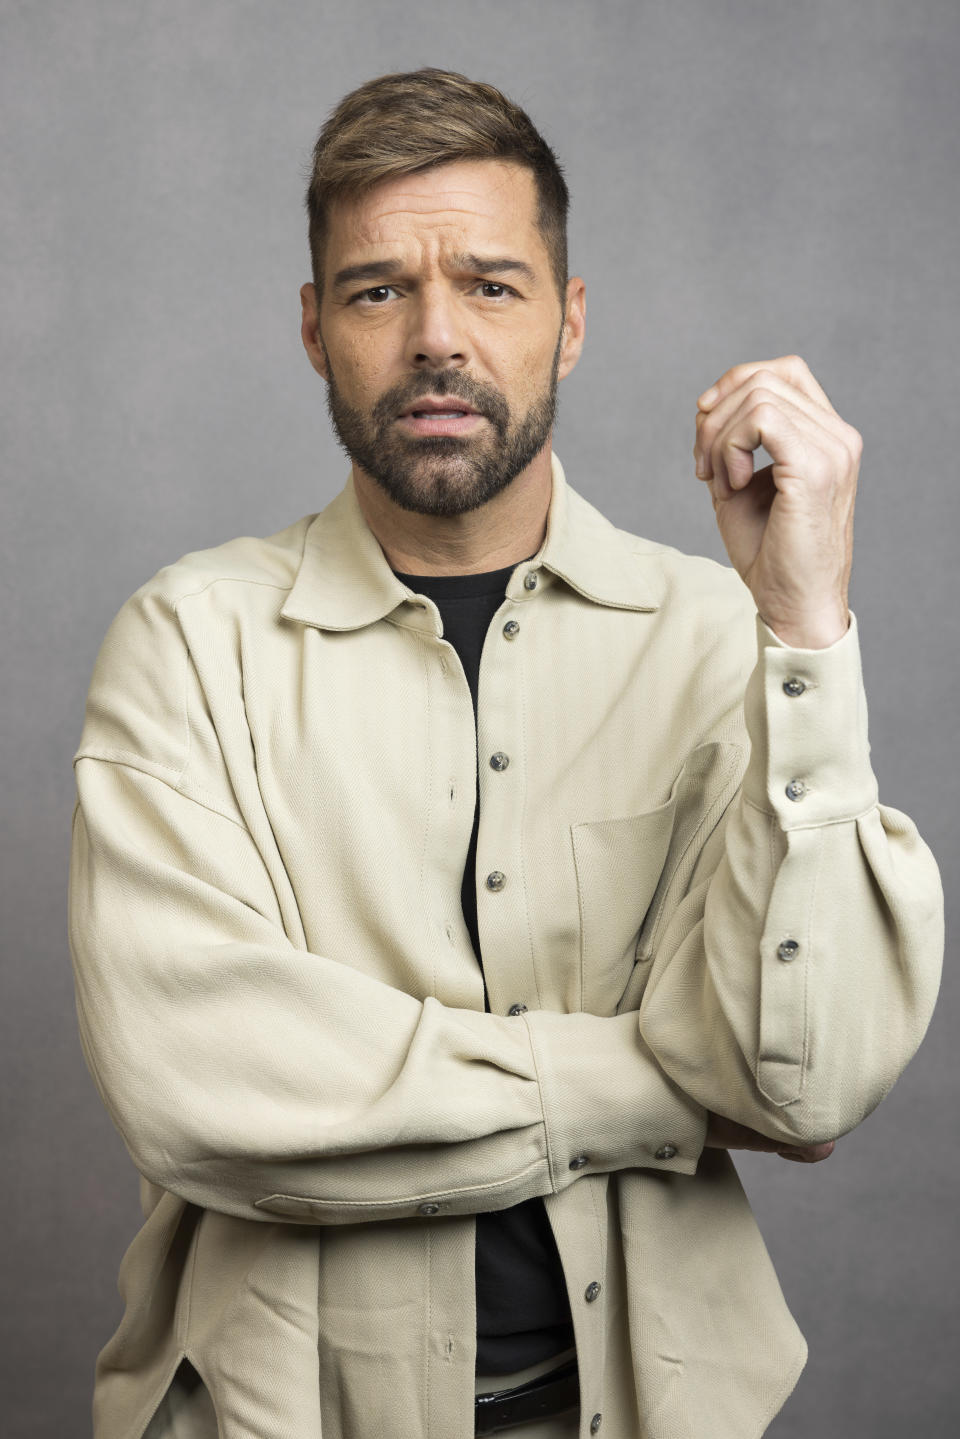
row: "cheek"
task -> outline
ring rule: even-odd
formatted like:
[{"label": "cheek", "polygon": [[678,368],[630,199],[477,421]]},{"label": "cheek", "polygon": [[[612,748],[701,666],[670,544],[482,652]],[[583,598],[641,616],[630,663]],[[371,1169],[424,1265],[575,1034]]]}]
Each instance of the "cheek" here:
[{"label": "cheek", "polygon": [[356,403],[378,395],[387,387],[395,365],[391,338],[386,332],[386,326],[372,326],[361,333],[345,328],[340,332],[334,322],[324,331],[331,366],[338,388],[347,399]]},{"label": "cheek", "polygon": [[506,385],[512,394],[526,398],[533,398],[541,395],[550,382],[556,339],[546,344],[540,337],[535,341],[531,340],[529,344],[505,357],[505,365],[501,371]]},{"label": "cheek", "polygon": [[340,350],[335,360],[331,357],[338,387],[345,396],[357,404],[375,399],[387,387],[385,381],[388,370],[382,356],[375,352],[361,342],[351,341]]}]

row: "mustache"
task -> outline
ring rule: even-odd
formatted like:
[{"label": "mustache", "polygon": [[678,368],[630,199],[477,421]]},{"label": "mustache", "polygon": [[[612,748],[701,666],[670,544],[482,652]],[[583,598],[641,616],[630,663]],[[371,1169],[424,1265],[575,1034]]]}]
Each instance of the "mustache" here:
[{"label": "mustache", "polygon": [[509,421],[509,407],[501,394],[491,385],[485,384],[458,370],[443,370],[432,374],[425,371],[418,372],[385,392],[375,404],[371,417],[378,424],[385,424],[410,407],[411,403],[427,395],[464,400],[473,410],[491,420],[494,425],[505,426]]}]

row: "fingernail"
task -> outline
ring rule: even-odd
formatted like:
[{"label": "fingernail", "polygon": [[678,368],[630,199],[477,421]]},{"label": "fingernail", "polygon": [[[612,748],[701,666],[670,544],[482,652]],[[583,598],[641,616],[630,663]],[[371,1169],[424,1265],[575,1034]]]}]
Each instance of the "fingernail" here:
[{"label": "fingernail", "polygon": [[700,408],[708,408],[715,403],[718,395],[717,386],[713,386],[698,397],[697,403]]}]

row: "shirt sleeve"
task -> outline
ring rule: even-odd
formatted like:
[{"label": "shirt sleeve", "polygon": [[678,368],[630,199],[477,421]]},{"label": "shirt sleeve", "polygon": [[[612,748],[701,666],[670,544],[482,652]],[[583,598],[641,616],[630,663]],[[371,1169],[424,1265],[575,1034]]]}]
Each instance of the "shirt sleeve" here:
[{"label": "shirt sleeve", "polygon": [[[76,761],[77,791],[70,869],[69,926],[82,1046],[98,1090],[138,1169],[147,1179],[197,1205],[250,1219],[336,1223],[493,1210],[565,1188],[582,1174],[633,1166],[693,1173],[705,1131],[705,1111],[664,1073],[637,1029],[636,1015],[538,1014],[508,1017],[444,1006],[430,996],[422,1001],[365,973],[346,955],[315,955],[291,944],[281,926],[271,877],[247,828],[160,773],[148,773],[132,761],[97,758],[88,743]],[[128,690],[124,724],[129,747],[136,727]]]},{"label": "shirt sleeve", "polygon": [[750,755],[741,786],[692,865],[689,885],[660,921],[639,1020],[640,1031],[667,1072],[687,1093],[711,1109],[783,1141],[812,1143],[835,1138],[856,1126],[889,1090],[921,1042],[937,996],[943,949],[943,898],[937,866],[910,818],[879,803],[870,758],[855,617],[843,638],[824,651],[788,648],[757,618],[758,658],[744,698]]}]

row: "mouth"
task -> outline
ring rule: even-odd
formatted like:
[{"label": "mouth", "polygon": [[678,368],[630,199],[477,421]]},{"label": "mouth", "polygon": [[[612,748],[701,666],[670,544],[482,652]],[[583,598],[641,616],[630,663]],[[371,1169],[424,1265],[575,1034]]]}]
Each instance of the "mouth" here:
[{"label": "mouth", "polygon": [[465,402],[454,398],[443,399],[426,397],[417,399],[398,418],[398,422],[408,432],[419,435],[457,435],[469,432],[481,422],[483,417]]}]

